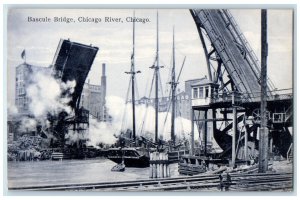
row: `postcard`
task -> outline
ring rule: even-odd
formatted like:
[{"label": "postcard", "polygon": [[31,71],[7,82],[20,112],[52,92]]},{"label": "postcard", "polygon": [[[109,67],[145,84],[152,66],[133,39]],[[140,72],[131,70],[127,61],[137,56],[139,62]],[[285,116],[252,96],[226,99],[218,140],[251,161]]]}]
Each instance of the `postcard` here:
[{"label": "postcard", "polygon": [[10,6],[7,10],[7,67],[7,180],[8,191],[53,191],[138,192],[250,192],[294,192],[294,182],[293,97],[294,9],[246,9],[205,9],[201,8],[179,9],[133,9],[69,8],[24,8]]}]

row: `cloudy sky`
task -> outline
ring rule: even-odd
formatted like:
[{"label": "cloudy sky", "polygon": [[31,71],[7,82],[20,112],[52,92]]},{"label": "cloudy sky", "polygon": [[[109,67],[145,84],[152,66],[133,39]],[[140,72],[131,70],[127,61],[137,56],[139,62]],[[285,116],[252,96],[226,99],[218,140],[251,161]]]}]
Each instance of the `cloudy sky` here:
[{"label": "cloudy sky", "polygon": [[[125,98],[129,77],[124,72],[130,70],[130,57],[132,50],[132,22],[126,22],[126,17],[132,16],[134,10],[122,9],[87,9],[83,10],[75,9],[12,9],[8,11],[7,24],[7,48],[8,102],[14,102],[15,68],[19,64],[23,62],[21,58],[21,52],[26,49],[27,64],[48,67],[52,62],[58,43],[61,38],[81,43],[100,47],[88,78],[92,84],[100,84],[102,62],[107,64],[107,95],[115,95]],[[160,60],[160,64],[166,66],[160,71],[164,88],[169,75],[172,49],[172,28],[175,27],[176,55],[177,72],[183,61],[185,55],[186,59],[180,82],[180,88],[183,89],[185,80],[199,78],[207,75],[205,57],[195,24],[188,9],[159,9]],[[292,10],[268,10],[268,40],[269,44],[268,73],[277,88],[292,88]],[[136,23],[136,68],[143,72],[137,76],[139,96],[147,95],[146,88],[151,80],[153,71],[149,68],[154,62],[156,50],[156,10],[146,9],[135,9],[136,17],[150,19],[145,23]],[[260,59],[260,10],[230,10],[256,54]],[[63,17],[74,18],[76,22],[66,23],[51,22],[47,23],[36,23],[28,22],[28,17],[47,17],[52,19],[56,17]],[[79,23],[77,17],[102,18],[107,17],[122,18],[123,22]]]}]

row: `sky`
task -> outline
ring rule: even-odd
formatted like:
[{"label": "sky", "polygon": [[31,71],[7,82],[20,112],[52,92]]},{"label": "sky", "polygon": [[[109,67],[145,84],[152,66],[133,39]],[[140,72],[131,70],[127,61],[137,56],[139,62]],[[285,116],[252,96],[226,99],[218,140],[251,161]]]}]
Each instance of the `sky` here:
[{"label": "sky", "polygon": [[[15,80],[15,67],[23,62],[20,55],[25,48],[27,63],[34,65],[46,67],[51,64],[58,44],[61,38],[85,44],[100,47],[88,77],[91,84],[100,84],[101,70],[102,63],[106,63],[107,74],[107,95],[125,98],[130,76],[123,72],[130,70],[130,58],[132,51],[132,22],[126,22],[126,18],[133,16],[133,10],[129,9],[26,9],[12,9],[8,11],[7,34],[7,72],[8,102],[13,104],[15,82],[10,80]],[[174,26],[175,30],[176,69],[178,72],[186,55],[186,61],[180,79],[179,88],[183,90],[185,80],[201,78],[207,75],[206,63],[202,46],[195,24],[188,9],[135,9],[135,16],[150,21],[145,23],[136,23],[136,39],[135,56],[136,70],[143,72],[137,75],[139,97],[147,96],[153,72],[149,67],[153,65],[156,52],[156,14],[159,13],[159,31],[160,63],[165,67],[160,70],[163,87],[167,87],[167,83],[170,72],[172,53],[172,32]],[[292,88],[292,33],[293,27],[292,10],[268,10],[268,41],[269,45],[268,66],[268,75],[278,89]],[[258,58],[260,58],[260,10],[254,9],[250,10],[238,9],[231,12]],[[38,18],[43,17],[53,18],[58,17],[74,18],[76,22],[68,23],[51,22],[47,23],[37,22],[28,22],[28,17]],[[104,21],[104,17],[121,18],[123,22],[81,23],[77,21],[78,17],[100,18]]]}]

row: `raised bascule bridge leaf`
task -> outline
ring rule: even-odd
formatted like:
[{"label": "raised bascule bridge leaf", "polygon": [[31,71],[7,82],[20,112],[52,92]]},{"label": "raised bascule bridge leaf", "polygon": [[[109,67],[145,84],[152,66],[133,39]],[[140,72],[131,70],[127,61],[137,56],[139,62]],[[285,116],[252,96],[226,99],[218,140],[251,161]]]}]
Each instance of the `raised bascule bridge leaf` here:
[{"label": "raised bascule bridge leaf", "polygon": [[73,93],[72,94],[72,99],[69,104],[73,109],[78,108],[83,87],[89,72],[94,61],[96,55],[98,51],[98,47],[95,47],[82,44],[61,39],[60,41],[54,57],[53,64],[54,76],[62,80],[62,82],[72,81],[76,80],[76,85]]}]

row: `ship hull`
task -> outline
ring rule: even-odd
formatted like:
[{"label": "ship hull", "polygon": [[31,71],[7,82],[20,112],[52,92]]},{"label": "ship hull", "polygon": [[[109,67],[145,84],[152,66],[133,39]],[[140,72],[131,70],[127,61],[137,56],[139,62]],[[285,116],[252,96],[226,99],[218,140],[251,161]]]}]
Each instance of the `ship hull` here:
[{"label": "ship hull", "polygon": [[127,167],[143,168],[148,167],[149,167],[150,163],[149,165],[150,158],[149,158],[146,153],[142,153],[135,148],[111,148],[113,149],[109,149],[107,153],[107,158],[112,161],[118,164],[122,163],[123,160],[125,165]]},{"label": "ship hull", "polygon": [[[142,156],[140,157],[136,157],[128,158],[124,157],[124,163],[126,167],[127,167],[144,168],[149,167],[149,158],[146,157],[146,156]],[[118,163],[122,163],[122,157],[108,157],[108,159],[114,162],[120,164]]]}]

